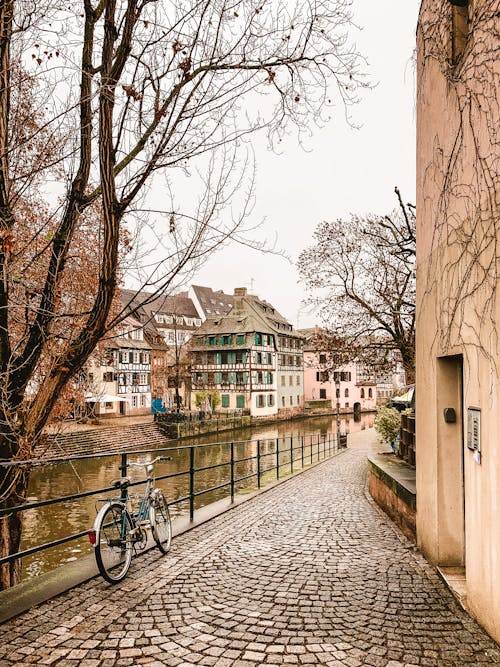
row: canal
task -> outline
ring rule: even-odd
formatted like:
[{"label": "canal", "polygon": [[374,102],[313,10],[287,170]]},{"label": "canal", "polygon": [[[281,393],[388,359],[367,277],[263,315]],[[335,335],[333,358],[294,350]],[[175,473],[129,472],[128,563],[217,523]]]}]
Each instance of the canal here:
[{"label": "canal", "polygon": [[[296,447],[306,441],[307,463],[317,461],[316,449],[307,445],[336,433],[336,418],[332,415],[297,421],[258,426],[205,436],[198,440],[167,441],[160,437],[157,442],[151,442],[151,449],[169,447],[175,448],[168,453],[173,460],[155,466],[155,474],[159,476],[189,470],[189,445],[209,445],[195,448],[195,468],[202,468],[228,462],[230,455],[229,443],[234,442],[235,459],[247,459],[255,455],[258,440],[262,457],[262,470],[266,481],[265,471],[276,465],[276,440],[287,444],[279,458],[281,467],[290,462],[289,446]],[[71,461],[63,461],[34,469],[31,475],[28,493],[28,503],[95,490],[108,486],[111,480],[119,477],[120,455]],[[106,498],[105,494],[42,507],[24,512],[22,551],[92,527],[99,503],[96,498]],[[48,571],[61,564],[73,561],[91,552],[92,548],[85,537],[23,558],[23,578],[27,579]],[[171,506],[172,517],[190,514],[188,501],[175,503],[189,493],[189,475],[185,474],[158,482]],[[229,465],[218,467],[195,474],[196,493],[223,484],[229,480]],[[352,415],[343,416],[341,431],[349,433],[370,428],[373,424],[374,414],[362,414],[356,421]],[[225,487],[196,496],[195,503],[196,510],[229,495],[229,488]],[[256,472],[256,459],[235,464],[235,478],[243,477]],[[256,487],[256,478],[251,478],[237,484],[237,491]],[[145,478],[143,472],[132,467],[126,474],[134,481]],[[133,461],[155,458],[155,453],[129,457]],[[132,488],[132,496],[139,498],[143,489],[143,485]],[[269,482],[276,474],[268,472]]]}]

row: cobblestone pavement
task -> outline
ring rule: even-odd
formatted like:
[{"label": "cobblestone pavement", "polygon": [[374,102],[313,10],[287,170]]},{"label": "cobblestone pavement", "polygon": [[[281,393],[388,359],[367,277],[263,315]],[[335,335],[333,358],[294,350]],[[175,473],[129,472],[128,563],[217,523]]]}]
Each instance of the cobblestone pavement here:
[{"label": "cobblestone pavement", "polygon": [[154,550],[134,560],[129,576],[114,588],[97,578],[6,623],[0,630],[0,665],[47,665],[87,667],[205,665],[244,667],[255,665],[325,665],[329,667],[380,667],[500,665],[500,649],[461,609],[429,565],[365,495],[367,437],[360,433],[347,451],[194,530],[175,539],[170,554],[162,557]]}]

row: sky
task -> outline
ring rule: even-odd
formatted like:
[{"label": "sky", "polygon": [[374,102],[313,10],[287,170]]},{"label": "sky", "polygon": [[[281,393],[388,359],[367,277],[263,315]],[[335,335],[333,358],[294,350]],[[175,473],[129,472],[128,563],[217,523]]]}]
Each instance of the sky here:
[{"label": "sky", "polygon": [[314,134],[302,148],[292,136],[285,143],[280,155],[268,150],[265,137],[253,136],[252,142],[257,164],[256,201],[249,223],[263,223],[256,236],[275,245],[283,254],[264,254],[232,243],[213,256],[194,277],[192,282],[232,293],[235,287],[247,287],[250,292],[271,303],[296,327],[308,327],[321,322],[307,304],[307,292],[301,284],[294,264],[301,250],[310,245],[315,227],[320,221],[346,217],[351,213],[388,213],[397,205],[393,187],[398,186],[405,201],[415,201],[415,82],[414,49],[419,0],[353,0],[354,20],[361,30],[353,30],[351,37],[368,62],[367,73],[375,87],[362,93],[362,100],[350,111],[353,121],[360,129],[353,128],[346,123],[343,109],[339,106],[328,125],[320,129],[314,128]]}]

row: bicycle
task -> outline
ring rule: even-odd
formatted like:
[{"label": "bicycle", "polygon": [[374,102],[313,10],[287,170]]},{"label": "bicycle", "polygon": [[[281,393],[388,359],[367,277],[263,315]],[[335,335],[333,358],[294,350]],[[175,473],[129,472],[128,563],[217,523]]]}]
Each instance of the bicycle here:
[{"label": "bicycle", "polygon": [[154,487],[154,466],[156,462],[171,460],[171,457],[160,456],[151,461],[127,463],[127,467],[144,467],[147,477],[145,490],[136,514],[129,511],[130,498],[127,490],[131,482],[130,477],[122,477],[111,482],[111,486],[121,490],[121,497],[106,500],[98,512],[92,529],[88,530],[89,540],[93,547],[98,568],[104,579],[113,585],[126,577],[134,551],[141,550],[147,546],[148,538],[145,528],[150,529],[153,538],[161,552],[165,555],[169,550],[172,536],[171,521],[168,506],[161,490]]}]

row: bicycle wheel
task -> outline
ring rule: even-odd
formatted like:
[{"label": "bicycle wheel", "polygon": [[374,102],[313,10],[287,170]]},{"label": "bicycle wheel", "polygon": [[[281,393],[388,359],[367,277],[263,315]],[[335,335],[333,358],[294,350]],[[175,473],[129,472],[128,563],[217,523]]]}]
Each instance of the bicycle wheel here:
[{"label": "bicycle wheel", "polygon": [[132,542],[130,534],[132,527],[132,521],[124,506],[120,503],[111,503],[103,514],[97,530],[98,536],[98,541],[95,547],[95,557],[100,572],[104,579],[110,583],[115,584],[124,578],[130,566],[132,555]]},{"label": "bicycle wheel", "polygon": [[169,551],[171,543],[172,533],[171,523],[169,509],[162,492],[157,490],[157,491],[150,507],[150,519],[152,535],[160,551],[165,554]]}]

